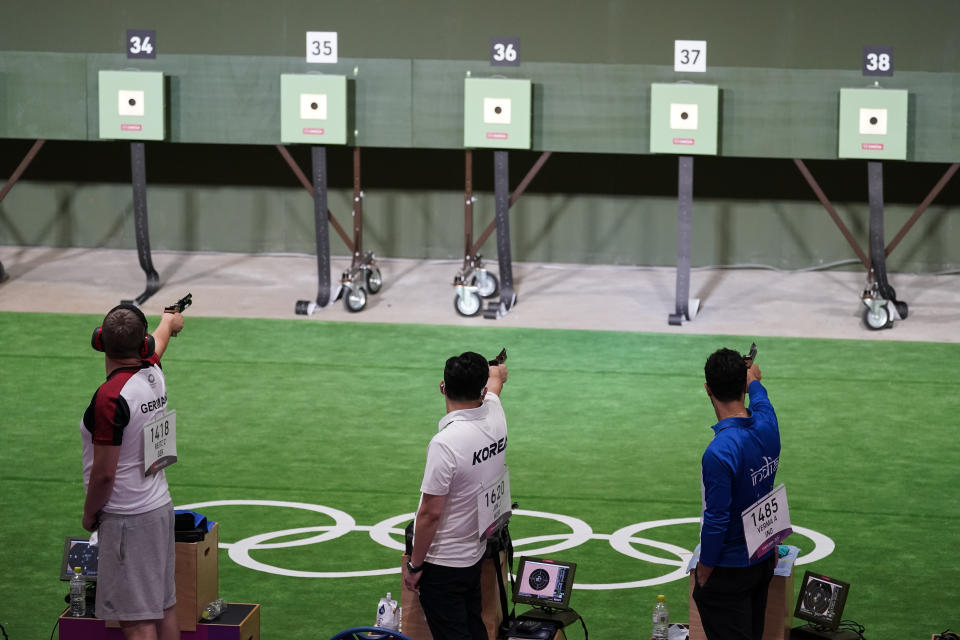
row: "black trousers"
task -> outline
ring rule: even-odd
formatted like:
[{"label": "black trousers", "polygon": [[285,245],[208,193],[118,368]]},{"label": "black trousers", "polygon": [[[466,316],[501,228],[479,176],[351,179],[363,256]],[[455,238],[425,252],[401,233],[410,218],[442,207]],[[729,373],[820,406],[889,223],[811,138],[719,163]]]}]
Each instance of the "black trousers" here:
[{"label": "black trousers", "polygon": [[419,599],[434,640],[488,640],[487,631],[482,619],[481,586],[481,570],[483,558],[473,566],[461,568],[425,563],[419,586],[420,590]]},{"label": "black trousers", "polygon": [[767,560],[749,567],[715,567],[706,583],[701,587],[697,582],[694,588],[693,595],[708,640],[762,640],[768,590],[776,563],[777,555],[775,551]]}]

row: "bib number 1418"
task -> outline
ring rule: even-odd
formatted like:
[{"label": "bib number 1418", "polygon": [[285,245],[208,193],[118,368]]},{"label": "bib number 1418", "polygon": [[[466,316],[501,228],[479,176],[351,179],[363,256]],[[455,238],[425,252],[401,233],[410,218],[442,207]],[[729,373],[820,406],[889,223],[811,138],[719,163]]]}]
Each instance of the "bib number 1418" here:
[{"label": "bib number 1418", "polygon": [[176,411],[170,411],[152,420],[143,427],[144,469],[144,475],[149,476],[170,465],[177,461],[176,438]]}]

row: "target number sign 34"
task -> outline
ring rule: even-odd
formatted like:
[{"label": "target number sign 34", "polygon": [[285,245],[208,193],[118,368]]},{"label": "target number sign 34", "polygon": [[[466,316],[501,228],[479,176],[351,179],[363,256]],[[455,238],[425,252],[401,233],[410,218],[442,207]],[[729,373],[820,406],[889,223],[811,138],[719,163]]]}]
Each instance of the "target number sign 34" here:
[{"label": "target number sign 34", "polygon": [[763,555],[793,532],[791,525],[786,493],[784,484],[781,484],[741,513],[748,554],[751,561]]}]

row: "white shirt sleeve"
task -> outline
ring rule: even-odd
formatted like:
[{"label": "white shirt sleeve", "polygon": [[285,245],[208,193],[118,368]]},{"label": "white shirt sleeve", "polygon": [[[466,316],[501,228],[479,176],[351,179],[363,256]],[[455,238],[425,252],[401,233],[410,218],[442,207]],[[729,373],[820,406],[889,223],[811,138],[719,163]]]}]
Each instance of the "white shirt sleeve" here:
[{"label": "white shirt sleeve", "polygon": [[428,447],[425,472],[421,486],[421,493],[433,495],[448,495],[456,468],[456,460],[453,451],[445,444],[434,439],[430,443]]}]

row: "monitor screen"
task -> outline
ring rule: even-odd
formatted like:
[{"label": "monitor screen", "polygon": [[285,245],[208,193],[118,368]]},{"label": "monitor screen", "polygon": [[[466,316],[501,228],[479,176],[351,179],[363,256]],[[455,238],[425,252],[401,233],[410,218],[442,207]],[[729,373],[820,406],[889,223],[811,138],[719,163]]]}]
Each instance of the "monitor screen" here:
[{"label": "monitor screen", "polygon": [[513,602],[520,604],[529,604],[540,608],[568,609],[573,586],[576,564],[537,558],[521,558],[517,571],[517,577],[514,585]]},{"label": "monitor screen", "polygon": [[68,582],[74,576],[74,567],[81,567],[81,574],[86,581],[96,581],[98,569],[98,547],[90,545],[88,537],[69,536],[65,539],[63,554],[60,579]]},{"label": "monitor screen", "polygon": [[798,618],[829,629],[835,629],[839,625],[850,584],[825,576],[806,571],[803,580],[794,615]]}]

